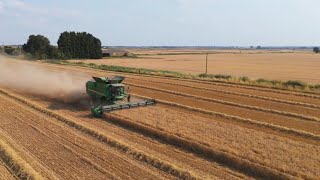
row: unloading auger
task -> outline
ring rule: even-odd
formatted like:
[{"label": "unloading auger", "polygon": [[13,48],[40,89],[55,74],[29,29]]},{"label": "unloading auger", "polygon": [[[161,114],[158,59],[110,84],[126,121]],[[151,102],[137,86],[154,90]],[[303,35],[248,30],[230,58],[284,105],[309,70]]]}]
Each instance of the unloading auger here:
[{"label": "unloading auger", "polygon": [[134,108],[144,106],[156,105],[156,101],[153,99],[147,99],[143,101],[139,102],[130,102],[130,95],[128,92],[129,87],[122,84],[125,78],[121,76],[116,76],[112,78],[102,77],[93,77],[93,80],[86,82],[86,90],[87,94],[91,97],[92,106],[91,110],[92,114],[96,117],[102,117],[104,112],[110,112],[116,110]]}]

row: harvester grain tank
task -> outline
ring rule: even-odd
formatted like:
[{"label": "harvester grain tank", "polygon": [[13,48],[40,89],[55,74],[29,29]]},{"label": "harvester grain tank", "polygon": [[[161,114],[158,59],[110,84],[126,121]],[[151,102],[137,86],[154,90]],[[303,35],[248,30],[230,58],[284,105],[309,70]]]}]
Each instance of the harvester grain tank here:
[{"label": "harvester grain tank", "polygon": [[154,99],[149,99],[139,102],[130,102],[130,95],[128,92],[129,87],[122,84],[125,78],[121,76],[116,76],[112,78],[102,77],[93,77],[93,80],[86,83],[86,93],[90,96],[92,104],[93,105],[91,109],[92,114],[96,117],[102,117],[104,112],[110,112],[116,110],[126,109],[131,108],[153,105],[156,103]]}]

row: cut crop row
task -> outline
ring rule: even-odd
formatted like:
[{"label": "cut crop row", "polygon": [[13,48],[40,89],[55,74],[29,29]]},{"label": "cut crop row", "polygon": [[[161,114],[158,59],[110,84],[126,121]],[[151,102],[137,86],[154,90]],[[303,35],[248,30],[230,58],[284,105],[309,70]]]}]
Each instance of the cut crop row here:
[{"label": "cut crop row", "polygon": [[225,101],[216,99],[203,97],[201,96],[197,96],[190,94],[167,90],[145,86],[136,84],[128,83],[124,83],[131,86],[138,87],[146,89],[168,93],[186,97],[190,97],[196,99],[204,100],[206,101],[218,103],[226,105],[238,107],[248,109],[264,112],[268,113],[272,113],[286,116],[291,117],[299,118],[305,120],[320,122],[320,119],[315,117],[312,117],[294,113],[284,111],[280,111],[272,109],[268,109],[254,106],[252,106],[241,104]]},{"label": "cut crop row", "polygon": [[[252,125],[264,128],[267,128],[274,131],[285,133],[290,135],[294,135],[299,137],[304,138],[310,139],[315,141],[318,142],[320,141],[320,136],[315,134],[290,128],[285,127],[271,124],[258,121],[250,119],[243,118],[236,116],[234,116],[218,112],[206,110],[200,108],[196,108],[189,106],[171,102],[165,101],[158,99],[155,100],[159,103],[161,103],[167,105],[185,109],[191,111],[193,111],[216,116],[224,118],[228,120],[235,121]],[[143,96],[135,94],[131,94],[133,95],[142,98],[150,99],[150,97]]]},{"label": "cut crop row", "polygon": [[209,147],[190,140],[185,139],[169,133],[155,129],[151,127],[140,124],[138,124],[124,118],[111,115],[106,116],[108,120],[120,126],[150,137],[154,139],[158,139],[160,141],[171,145],[184,150],[195,154],[210,161],[217,162],[232,169],[242,172],[250,176],[258,178],[267,178],[265,177],[281,178],[283,179],[292,177],[290,175],[280,171],[273,169],[267,167],[236,156],[229,154],[225,152],[213,149]]},{"label": "cut crop row", "polygon": [[[202,87],[191,85],[182,84],[178,83],[165,82],[157,81],[150,79],[149,79],[145,81],[148,82],[153,82],[161,84],[166,84],[170,85],[179,86],[196,89],[215,92],[226,94],[234,95],[252,98],[259,99],[276,102],[291,105],[295,105],[304,107],[308,107],[313,108],[320,109],[320,105],[313,104],[301,102],[292,101],[284,100],[278,98],[274,98],[270,97],[256,95],[250,94],[242,93],[231,91],[223,90],[219,89]],[[131,79],[140,80],[140,81],[144,79],[128,78]]]}]

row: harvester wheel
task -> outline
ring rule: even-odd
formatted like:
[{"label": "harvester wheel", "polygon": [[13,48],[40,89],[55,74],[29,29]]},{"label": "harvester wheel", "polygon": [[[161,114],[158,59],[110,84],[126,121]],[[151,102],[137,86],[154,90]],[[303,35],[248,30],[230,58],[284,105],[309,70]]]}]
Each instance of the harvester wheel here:
[{"label": "harvester wheel", "polygon": [[103,115],[103,111],[102,106],[93,106],[91,109],[91,111],[94,117],[101,118]]},{"label": "harvester wheel", "polygon": [[127,98],[127,102],[131,103],[129,102],[131,102],[130,98],[131,99],[130,95],[129,94]]}]

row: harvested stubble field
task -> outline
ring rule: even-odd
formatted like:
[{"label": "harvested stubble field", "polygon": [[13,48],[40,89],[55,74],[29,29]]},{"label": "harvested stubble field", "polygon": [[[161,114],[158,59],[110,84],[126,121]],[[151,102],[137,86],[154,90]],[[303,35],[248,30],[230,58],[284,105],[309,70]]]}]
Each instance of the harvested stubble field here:
[{"label": "harvested stubble field", "polygon": [[[91,118],[87,105],[81,104],[68,103],[42,95],[27,93],[21,89],[3,87],[0,98],[1,130],[4,134],[3,138],[12,143],[15,150],[37,174],[50,178],[86,178],[84,177],[131,179],[152,178],[169,178],[228,179],[265,177],[283,179],[296,177],[316,179],[320,177],[320,115],[319,111],[320,101],[320,95],[315,95],[285,90],[275,90],[259,87],[250,87],[243,85],[234,85],[226,83],[210,82],[205,83],[201,81],[139,75],[120,73],[116,74],[126,76],[126,83],[131,86],[131,92],[138,97],[145,96],[155,98],[159,102],[156,106],[113,112],[101,119]],[[48,72],[66,73],[73,77],[74,81],[85,82],[91,76],[110,76],[117,73],[85,68],[20,61],[9,61],[13,64],[31,64],[35,67],[44,69]]]},{"label": "harvested stubble field", "polygon": [[10,98],[1,95],[1,103],[0,107],[1,111],[1,131],[5,132],[13,140],[33,158],[31,163],[38,162],[39,166],[34,168],[41,176],[48,179],[62,179],[95,178],[102,179],[106,178],[111,179],[139,179],[141,178],[154,179],[158,177],[165,177],[169,178],[169,176],[141,163],[137,162],[123,154],[120,153],[109,147],[102,144],[98,141],[95,141],[91,138],[85,136],[69,127],[64,126],[62,123],[56,122],[57,120],[37,111]]},{"label": "harvested stubble field", "polygon": [[[246,76],[256,79],[261,78],[272,80],[298,80],[310,83],[320,83],[320,73],[318,70],[320,67],[320,55],[311,52],[301,51],[293,51],[289,52],[285,51],[249,50],[245,50],[241,51],[237,50],[230,51],[222,50],[206,50],[192,51],[182,50],[163,52],[154,50],[134,51],[133,52],[143,54],[134,59],[130,58],[115,58],[100,60],[80,60],[81,62],[90,63],[129,67],[162,70],[168,70],[193,74],[200,74],[205,72],[206,61],[206,55],[202,52],[209,52],[208,63],[208,74],[222,74],[231,75],[235,77]],[[79,62],[79,60],[69,60],[72,62]]]}]

